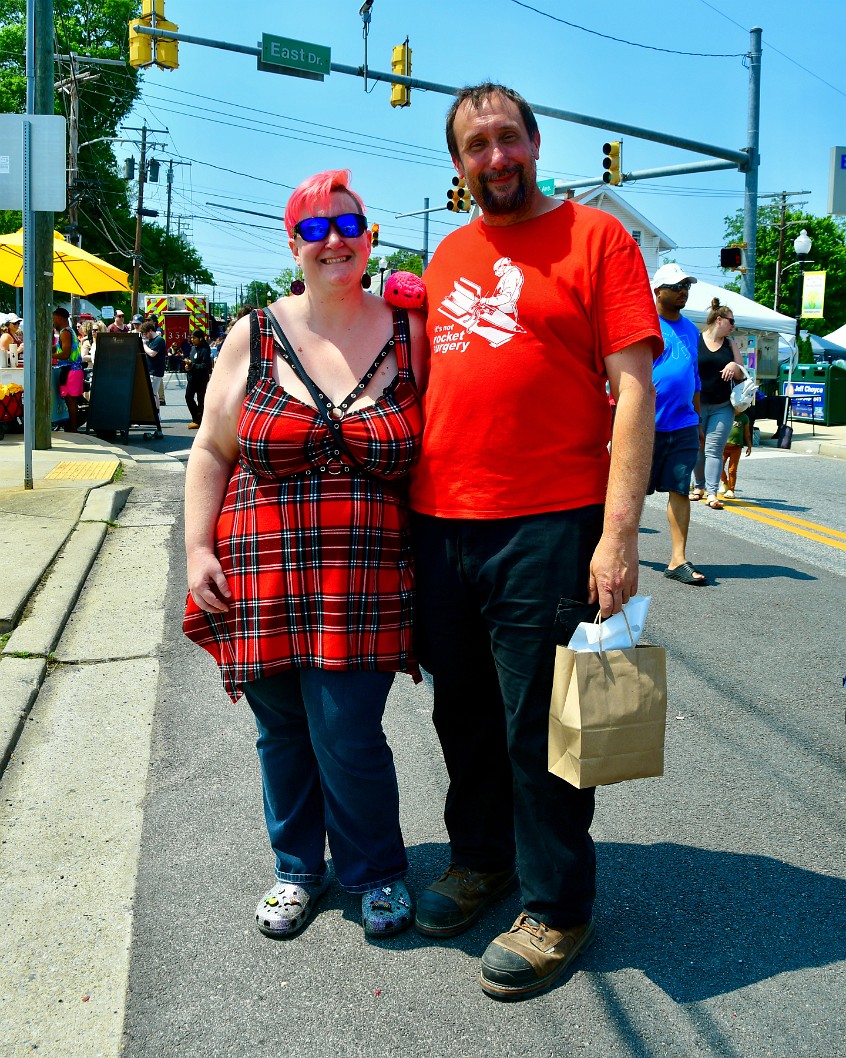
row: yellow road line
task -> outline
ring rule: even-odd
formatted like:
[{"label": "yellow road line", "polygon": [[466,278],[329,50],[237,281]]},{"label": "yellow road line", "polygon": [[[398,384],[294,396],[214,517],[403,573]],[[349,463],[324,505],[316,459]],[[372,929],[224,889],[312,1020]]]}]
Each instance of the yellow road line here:
[{"label": "yellow road line", "polygon": [[[725,509],[747,518],[782,529],[789,532],[846,552],[846,544],[830,539],[829,536],[839,537],[846,540],[846,534],[836,530],[797,518],[793,516],[739,501],[728,500]],[[821,532],[810,532],[797,526],[808,526]],[[762,509],[773,517],[768,517],[760,513]]]},{"label": "yellow road line", "polygon": [[827,535],[846,540],[846,532],[839,531],[820,524],[807,521],[789,513],[765,507],[759,504],[747,501],[734,499],[725,501],[727,506],[734,507],[746,507],[758,511],[764,511],[773,517],[799,525],[806,528],[819,531]]}]

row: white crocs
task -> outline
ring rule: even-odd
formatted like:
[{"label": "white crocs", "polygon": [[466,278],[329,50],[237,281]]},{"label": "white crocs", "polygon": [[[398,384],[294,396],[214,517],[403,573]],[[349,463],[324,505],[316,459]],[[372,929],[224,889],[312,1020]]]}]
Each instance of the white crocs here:
[{"label": "white crocs", "polygon": [[271,890],[260,900],[256,910],[256,922],[261,932],[272,938],[292,937],[304,927],[314,912],[317,902],[329,886],[328,872],[321,882],[300,884],[277,882]]}]

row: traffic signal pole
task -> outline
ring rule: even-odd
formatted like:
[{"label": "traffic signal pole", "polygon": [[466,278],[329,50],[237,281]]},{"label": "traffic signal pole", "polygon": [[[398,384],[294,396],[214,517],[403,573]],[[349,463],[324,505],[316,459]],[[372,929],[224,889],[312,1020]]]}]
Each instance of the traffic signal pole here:
[{"label": "traffic signal pole", "polygon": [[744,209],[744,230],[743,240],[746,245],[746,270],[741,276],[741,294],[754,301],[756,267],[759,150],[760,101],[761,57],[761,42],[762,30],[756,26],[750,33],[748,108],[748,127],[747,136],[749,164],[745,170]]},{"label": "traffic signal pole", "polygon": [[[675,136],[661,132],[627,124],[622,124],[616,120],[581,114],[530,102],[534,114],[608,130],[681,148],[732,162],[734,166],[744,172],[749,160],[748,152]],[[142,35],[244,54],[261,58],[261,48],[242,45],[184,34],[160,30],[145,26],[137,26],[136,32]],[[431,92],[454,96],[459,94],[462,88],[404,76],[398,73],[375,70],[368,66],[366,73],[369,80],[402,85]],[[331,72],[363,78],[365,74],[364,68],[329,62]]]},{"label": "traffic signal pole", "polygon": [[[624,174],[624,182],[632,179],[675,175],[724,169],[736,169],[745,175],[744,210],[744,241],[747,246],[747,271],[742,277],[742,293],[750,298],[754,292],[755,264],[754,258],[757,241],[757,198],[759,158],[761,43],[762,30],[756,27],[750,31],[748,111],[748,146],[740,150],[695,140],[612,120],[533,103],[529,104],[535,114],[601,129],[702,154],[716,160],[642,171],[638,174]],[[355,67],[329,61],[330,72],[453,96],[458,95],[461,88],[361,66]],[[241,45],[138,25],[135,30],[140,35],[251,55],[261,60],[262,48]],[[565,187],[594,186],[599,182],[595,179],[566,184]]]}]

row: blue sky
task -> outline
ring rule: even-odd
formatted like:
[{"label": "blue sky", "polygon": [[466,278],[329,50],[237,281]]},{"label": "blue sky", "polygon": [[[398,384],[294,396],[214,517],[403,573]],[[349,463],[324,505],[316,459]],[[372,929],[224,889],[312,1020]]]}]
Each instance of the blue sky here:
[{"label": "blue sky", "polygon": [[[828,0],[802,5],[784,0],[678,0],[667,6],[607,0],[600,5],[543,0],[465,0],[461,5],[438,0],[400,4],[374,0],[367,58],[371,68],[389,71],[392,46],[410,37],[414,76],[440,84],[461,85],[489,79],[510,84],[532,102],[607,119],[611,130],[614,120],[737,149],[746,147],[749,28],[763,29],[760,193],[808,192],[791,200],[822,216],[827,210],[830,147],[846,144],[846,3]],[[143,77],[142,98],[126,125],[148,124],[169,134],[153,136],[156,158],[193,161],[174,169],[173,212],[215,276],[217,298],[232,301],[239,285],[272,278],[293,263],[279,222],[222,208],[235,207],[281,217],[289,192],[307,175],[328,168],[347,167],[385,241],[413,247],[422,245],[422,219],[395,216],[443,203],[453,174],[444,141],[443,120],[450,98],[435,92],[413,91],[411,108],[390,108],[389,87],[335,72],[321,82],[257,71],[255,58],[182,43],[177,71],[149,70]],[[266,32],[331,47],[332,62],[355,67],[363,63],[361,0],[316,0],[309,4],[166,0],[166,16],[186,34],[254,46]],[[743,205],[743,175],[730,171],[635,183],[617,190],[679,246],[671,256],[706,280],[724,282],[718,263],[726,216]],[[542,117],[539,177],[599,177],[606,131]],[[702,156],[624,136],[624,171],[697,161]],[[459,222],[444,211],[430,215],[430,249]],[[164,177],[158,186],[148,184],[146,204],[164,212]],[[130,153],[129,145],[117,146],[118,158]]]}]

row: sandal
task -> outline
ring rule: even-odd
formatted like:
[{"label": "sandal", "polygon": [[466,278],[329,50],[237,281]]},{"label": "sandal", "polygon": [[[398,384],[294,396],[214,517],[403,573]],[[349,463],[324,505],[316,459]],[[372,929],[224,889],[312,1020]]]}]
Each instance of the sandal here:
[{"label": "sandal", "polygon": [[664,576],[671,579],[687,585],[704,586],[707,582],[706,577],[700,572],[694,569],[689,562],[686,562],[672,569],[668,567],[664,570]]},{"label": "sandal", "polygon": [[362,922],[366,936],[374,937],[385,937],[397,934],[407,929],[412,923],[414,915],[414,903],[403,881],[399,880],[389,885],[368,891],[362,897]]},{"label": "sandal", "polygon": [[261,932],[272,938],[292,937],[304,927],[314,912],[318,900],[328,888],[329,880],[328,872],[320,882],[303,884],[279,882],[260,900],[256,910],[256,922]]},{"label": "sandal", "polygon": [[691,488],[689,492],[689,501],[697,501],[705,499],[705,494],[704,490],[696,488]]},{"label": "sandal", "polygon": [[724,510],[724,505],[720,499],[715,495],[713,495],[708,497],[706,504],[708,507],[714,510]]}]

